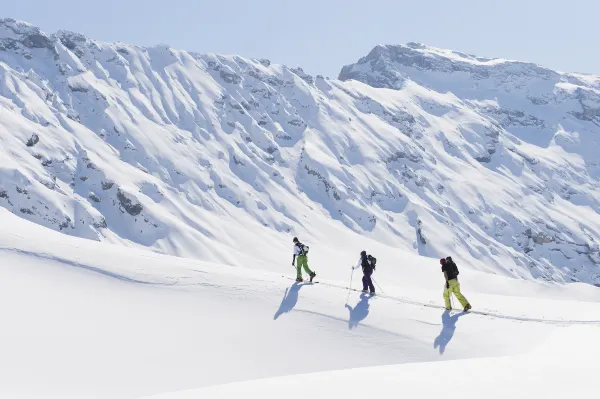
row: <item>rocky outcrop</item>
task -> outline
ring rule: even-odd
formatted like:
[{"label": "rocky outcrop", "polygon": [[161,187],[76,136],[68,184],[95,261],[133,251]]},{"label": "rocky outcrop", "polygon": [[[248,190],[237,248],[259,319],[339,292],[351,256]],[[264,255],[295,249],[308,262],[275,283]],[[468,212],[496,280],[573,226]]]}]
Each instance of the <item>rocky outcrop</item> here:
[{"label": "rocky outcrop", "polygon": [[132,216],[136,216],[140,214],[144,209],[142,205],[134,198],[133,200],[127,196],[128,195],[119,188],[117,192],[117,197],[121,206],[128,214]]}]

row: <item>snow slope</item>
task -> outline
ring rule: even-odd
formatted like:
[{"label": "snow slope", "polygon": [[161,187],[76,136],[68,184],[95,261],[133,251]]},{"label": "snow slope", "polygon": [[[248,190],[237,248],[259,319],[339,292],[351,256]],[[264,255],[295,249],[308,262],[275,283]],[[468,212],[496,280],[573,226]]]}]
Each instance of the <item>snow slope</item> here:
[{"label": "snow slope", "polygon": [[[349,268],[314,285],[298,285],[276,273],[173,257],[64,235],[21,219],[5,210],[0,210],[0,301],[3,315],[0,336],[0,397],[17,398],[129,398],[167,393],[247,380],[360,367],[407,364],[404,368],[356,372],[377,382],[389,373],[401,385],[421,369],[420,382],[429,371],[462,366],[415,364],[442,360],[481,359],[464,367],[503,367],[512,359],[523,368],[530,363],[520,361],[543,342],[579,326],[568,340],[558,341],[552,346],[566,356],[584,352],[577,344],[589,343],[588,328],[596,335],[600,321],[600,292],[590,285],[532,282],[476,272],[463,272],[462,289],[477,310],[488,314],[449,314],[442,312],[439,269],[427,259],[389,248],[395,256],[411,264],[402,270],[383,270],[375,275],[386,294],[372,299],[346,290]],[[327,388],[343,391],[354,388],[347,381],[356,378],[352,371],[347,374],[317,375],[282,380],[287,384],[303,383],[316,377],[315,389],[328,381]],[[189,394],[193,397],[237,397],[232,389],[245,389],[245,384]],[[261,391],[247,391],[246,397],[264,397]],[[282,384],[266,381],[270,391]],[[341,252],[325,260],[332,262],[345,254]]]},{"label": "snow slope", "polygon": [[554,72],[531,64],[484,59],[419,45],[378,47],[366,58],[342,70],[341,81],[308,76],[302,70],[236,56],[201,55],[160,46],[147,48],[118,43],[104,43],[68,31],[47,34],[26,23],[7,19],[0,22],[0,205],[20,217],[69,235],[207,261],[280,272],[290,257],[290,238],[296,234],[312,246],[311,264],[327,277],[339,276],[364,248],[376,254],[384,266],[395,273],[407,266],[389,246],[420,255],[435,257],[452,253],[466,269],[531,280],[600,283],[598,179],[598,77]]},{"label": "snow slope", "polygon": [[[595,364],[599,352],[595,344],[598,328],[572,327],[554,334],[529,353],[523,356],[454,361],[446,363],[439,362],[357,369],[254,381],[207,388],[191,391],[152,396],[156,399],[189,399],[204,398],[208,399],[242,397],[281,398],[332,397],[355,398],[373,397],[388,398],[403,396],[424,398],[457,397],[469,399],[486,398],[527,397],[533,395],[546,398],[579,397],[592,397],[596,389],[595,380],[598,368]],[[564,350],[564,342],[573,342],[578,350]]]}]

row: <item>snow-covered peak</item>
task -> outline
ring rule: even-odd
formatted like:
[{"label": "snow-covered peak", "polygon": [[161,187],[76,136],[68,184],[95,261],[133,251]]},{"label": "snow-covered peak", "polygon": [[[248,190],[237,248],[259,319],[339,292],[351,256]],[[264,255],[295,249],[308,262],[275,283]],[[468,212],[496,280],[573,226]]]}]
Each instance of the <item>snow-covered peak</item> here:
[{"label": "snow-covered peak", "polygon": [[52,41],[50,37],[39,29],[25,22],[19,21],[12,19],[0,19],[0,50],[11,49],[20,44],[28,48],[52,48]]},{"label": "snow-covered peak", "polygon": [[521,80],[527,79],[542,80],[560,80],[563,74],[551,70],[532,63],[521,62],[497,58],[485,58],[454,51],[436,48],[416,43],[409,43],[405,45],[378,45],[367,56],[362,58],[355,64],[345,66],[342,70],[339,77],[342,81],[352,79],[362,81],[375,87],[381,87],[398,89],[402,87],[406,78],[411,79],[416,78],[408,71],[412,70],[432,72],[446,74],[456,74],[463,75],[457,79],[478,81],[493,78],[512,76]]},{"label": "snow-covered peak", "polygon": [[[464,90],[471,89],[475,84],[486,85],[487,80],[491,84],[485,88],[510,90],[521,87],[526,81],[528,85],[534,82],[541,85],[548,83],[570,82],[585,89],[600,90],[600,77],[595,75],[558,72],[532,63],[496,58],[485,58],[459,52],[431,47],[416,43],[409,43],[405,45],[378,45],[366,56],[360,59],[357,63],[345,66],[338,77],[342,80],[358,80],[376,87],[399,89],[403,87],[405,80],[409,79],[438,89],[450,89],[449,82],[437,81],[443,75],[453,74],[452,80],[455,85],[468,83]],[[427,73],[429,74],[428,79],[422,76]]]},{"label": "snow-covered peak", "polygon": [[[485,59],[417,44],[376,47],[369,56],[343,70],[342,78],[360,80],[346,82],[310,76],[300,69],[242,57],[192,53],[164,46],[144,47],[96,41],[76,33],[60,31],[50,36],[29,25],[5,19],[0,37],[0,205],[24,218],[71,235],[226,263],[271,268],[289,255],[290,237],[297,234],[315,250],[312,264],[319,267],[323,254],[362,248],[378,253],[391,246],[434,258],[451,253],[467,267],[524,278],[600,283],[600,211],[598,147],[599,101],[596,76],[557,73],[531,64]],[[346,267],[346,259],[322,267]],[[356,253],[348,253],[348,262],[355,262]],[[399,260],[386,259],[390,267]]]},{"label": "snow-covered peak", "polygon": [[34,33],[43,34],[40,29],[24,21],[17,20],[10,18],[2,18],[0,21],[0,29],[2,29],[2,37],[6,38],[11,36],[11,34],[17,36],[25,34],[30,34]]}]

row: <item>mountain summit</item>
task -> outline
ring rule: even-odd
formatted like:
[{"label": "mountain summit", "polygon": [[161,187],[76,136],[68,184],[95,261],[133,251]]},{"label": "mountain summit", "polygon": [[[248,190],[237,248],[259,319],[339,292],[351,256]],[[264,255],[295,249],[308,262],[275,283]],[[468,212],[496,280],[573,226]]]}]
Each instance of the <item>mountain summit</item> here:
[{"label": "mountain summit", "polygon": [[5,18],[0,25],[0,205],[26,219],[67,234],[224,263],[268,266],[288,257],[292,235],[310,237],[312,251],[386,245],[436,257],[452,253],[470,268],[528,279],[600,283],[600,196],[599,192],[600,78],[596,76],[560,73],[528,63],[482,58],[412,43],[404,46],[378,46],[359,62],[343,68],[338,81],[307,75],[300,69],[236,56],[202,55],[161,46],[144,47],[98,41],[65,30],[50,35],[28,24]]}]

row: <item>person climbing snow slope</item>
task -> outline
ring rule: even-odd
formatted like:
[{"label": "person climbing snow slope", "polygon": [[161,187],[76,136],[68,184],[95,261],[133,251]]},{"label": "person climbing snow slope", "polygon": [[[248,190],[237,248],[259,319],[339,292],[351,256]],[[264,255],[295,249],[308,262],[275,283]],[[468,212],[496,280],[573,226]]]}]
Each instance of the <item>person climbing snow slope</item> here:
[{"label": "person climbing snow slope", "polygon": [[442,271],[446,281],[443,296],[445,303],[445,308],[450,311],[452,308],[450,297],[453,293],[463,307],[465,312],[471,309],[471,306],[467,299],[463,296],[460,289],[460,285],[458,281],[458,275],[459,273],[458,268],[450,256],[449,257],[440,259],[440,263],[442,266]]},{"label": "person climbing snow slope", "polygon": [[305,272],[309,275],[311,283],[316,275],[317,274],[309,269],[307,256],[309,249],[309,247],[299,242],[298,238],[294,236],[293,240],[294,246],[294,253],[293,257],[292,266],[296,266],[297,270],[297,276],[296,281],[301,282],[303,281],[302,274],[302,268],[304,268]]},{"label": "person climbing snow slope", "polygon": [[363,286],[363,292],[370,292],[371,295],[375,295],[375,290],[372,279],[371,277],[375,269],[376,259],[370,255],[367,255],[366,251],[361,251],[360,258],[358,264],[354,267],[351,268],[354,270],[362,266],[363,274],[363,280],[362,278]]}]

